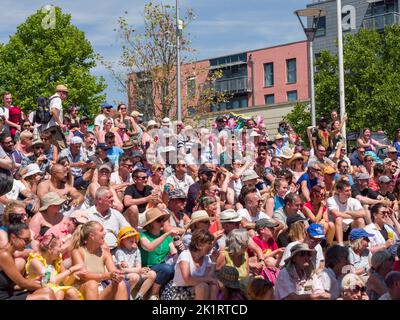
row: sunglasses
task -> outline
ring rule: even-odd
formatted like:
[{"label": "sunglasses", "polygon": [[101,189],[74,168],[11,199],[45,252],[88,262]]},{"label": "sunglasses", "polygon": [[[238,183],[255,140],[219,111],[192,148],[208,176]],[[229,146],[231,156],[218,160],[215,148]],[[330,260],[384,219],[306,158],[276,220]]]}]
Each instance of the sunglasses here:
[{"label": "sunglasses", "polygon": [[145,180],[149,177],[146,176],[144,177],[136,177],[137,179],[141,180]]},{"label": "sunglasses", "polygon": [[28,244],[32,242],[32,239],[30,238],[23,238],[19,236],[17,236],[18,238],[24,241],[24,243]]},{"label": "sunglasses", "polygon": [[365,293],[366,291],[366,287],[364,286],[355,285],[352,289],[351,287],[351,291],[355,293],[360,292]]},{"label": "sunglasses", "polygon": [[35,146],[32,148],[37,149],[44,149],[44,146]]},{"label": "sunglasses", "polygon": [[128,108],[120,108],[120,110],[126,110]]},{"label": "sunglasses", "polygon": [[266,156],[268,154],[266,153],[260,153],[257,155],[262,156]]},{"label": "sunglasses", "polygon": [[299,254],[299,256],[304,257],[308,256],[306,257],[312,257],[312,253],[308,251],[301,251]]},{"label": "sunglasses", "polygon": [[166,169],[164,168],[158,168],[157,171],[162,172]]}]

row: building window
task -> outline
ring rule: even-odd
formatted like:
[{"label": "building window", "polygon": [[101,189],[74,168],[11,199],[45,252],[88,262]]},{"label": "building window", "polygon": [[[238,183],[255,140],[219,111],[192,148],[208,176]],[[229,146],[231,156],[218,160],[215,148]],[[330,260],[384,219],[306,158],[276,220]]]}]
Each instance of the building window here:
[{"label": "building window", "polygon": [[289,102],[296,101],[297,101],[297,91],[288,91],[287,94],[287,98]]},{"label": "building window", "polygon": [[297,79],[296,74],[296,60],[295,58],[293,59],[286,60],[287,78],[287,83],[290,84],[296,83]]},{"label": "building window", "polygon": [[273,63],[268,63],[264,64],[264,83],[265,87],[270,87],[274,85],[274,68]]},{"label": "building window", "polygon": [[269,94],[271,95],[265,95],[265,103],[266,105],[270,105],[275,103],[274,94]]},{"label": "building window", "polygon": [[196,90],[196,79],[194,77],[187,79],[187,94],[188,98],[193,98],[195,96]]},{"label": "building window", "polygon": [[326,34],[326,17],[324,16],[322,17],[320,17],[317,24],[317,30],[315,36],[318,37],[325,36]]}]

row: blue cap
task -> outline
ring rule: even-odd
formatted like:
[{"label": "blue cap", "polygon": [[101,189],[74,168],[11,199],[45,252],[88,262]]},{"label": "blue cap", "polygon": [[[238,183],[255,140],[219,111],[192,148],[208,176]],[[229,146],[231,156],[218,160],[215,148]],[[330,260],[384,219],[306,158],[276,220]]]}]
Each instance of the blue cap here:
[{"label": "blue cap", "polygon": [[315,223],[311,223],[307,229],[308,234],[312,237],[318,239],[326,239],[323,227],[319,224]]},{"label": "blue cap", "polygon": [[113,106],[109,104],[105,103],[106,104],[102,104],[101,107],[102,108],[113,108]]},{"label": "blue cap", "polygon": [[356,240],[361,238],[365,238],[374,237],[374,235],[367,232],[363,229],[359,228],[355,228],[357,229],[352,229],[349,235],[349,238],[351,241]]}]

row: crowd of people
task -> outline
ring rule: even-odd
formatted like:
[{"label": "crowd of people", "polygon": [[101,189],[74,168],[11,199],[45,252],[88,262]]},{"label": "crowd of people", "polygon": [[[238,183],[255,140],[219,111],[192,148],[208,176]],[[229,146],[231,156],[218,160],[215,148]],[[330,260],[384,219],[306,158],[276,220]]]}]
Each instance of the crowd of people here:
[{"label": "crowd of people", "polygon": [[331,112],[331,119],[321,118],[317,127],[308,127],[308,141],[304,142],[287,123],[281,122],[275,136],[269,137],[264,122],[251,118],[241,118],[241,126],[232,126],[231,116],[219,115],[211,128],[197,128],[168,118],[143,121],[143,114],[136,110],[129,114],[125,103],[115,107],[104,103],[98,116],[79,115],[77,106],[63,107],[70,89],[59,84],[49,102],[50,121],[38,124],[35,110],[27,116],[15,105],[10,92],[2,94],[3,105],[0,109],[0,299],[7,300],[317,300],[400,300],[400,225],[399,220],[400,178],[400,158],[399,129],[391,145],[385,145],[371,138],[371,130],[367,128],[362,131],[353,150],[349,150],[340,130],[348,117],[340,119],[336,111]]}]

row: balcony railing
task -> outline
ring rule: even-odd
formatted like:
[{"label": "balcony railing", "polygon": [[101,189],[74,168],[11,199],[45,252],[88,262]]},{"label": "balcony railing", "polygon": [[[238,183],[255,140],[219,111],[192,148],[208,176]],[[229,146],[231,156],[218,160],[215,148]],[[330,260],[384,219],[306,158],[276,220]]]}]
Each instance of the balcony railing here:
[{"label": "balcony railing", "polygon": [[251,92],[252,90],[251,81],[247,78],[249,77],[236,77],[238,78],[233,78],[221,80],[217,80],[214,85],[215,90],[219,92],[237,93],[244,92]]},{"label": "balcony railing", "polygon": [[376,15],[369,17],[365,17],[362,24],[363,28],[370,29],[379,30],[383,30],[386,25],[400,24],[400,13],[394,12],[390,12],[392,13],[388,13]]}]

